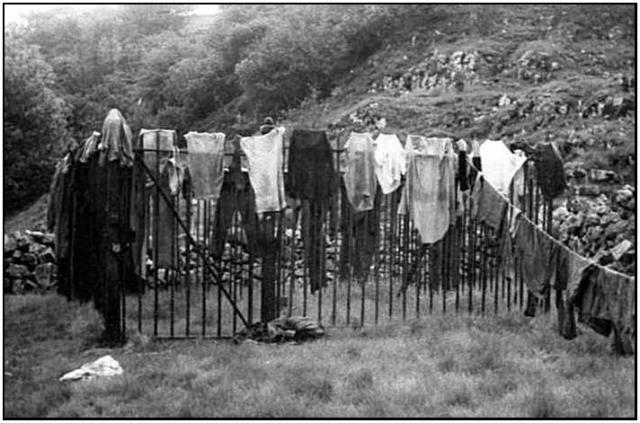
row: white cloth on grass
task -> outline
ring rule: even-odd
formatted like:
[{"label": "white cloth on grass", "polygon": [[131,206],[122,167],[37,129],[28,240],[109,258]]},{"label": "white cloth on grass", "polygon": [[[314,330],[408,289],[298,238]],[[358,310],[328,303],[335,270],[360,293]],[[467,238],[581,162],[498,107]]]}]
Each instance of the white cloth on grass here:
[{"label": "white cloth on grass", "polygon": [[124,371],[118,362],[109,355],[106,355],[90,363],[83,364],[80,368],[67,373],[58,379],[61,381],[88,380],[97,377],[114,376],[123,374]]}]

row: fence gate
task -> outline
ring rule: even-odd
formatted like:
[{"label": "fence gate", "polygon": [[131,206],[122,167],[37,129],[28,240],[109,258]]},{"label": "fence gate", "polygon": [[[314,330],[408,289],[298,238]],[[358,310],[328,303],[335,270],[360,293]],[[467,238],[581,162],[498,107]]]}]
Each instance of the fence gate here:
[{"label": "fence gate", "polygon": [[[253,193],[243,172],[226,171],[220,200],[198,200],[191,198],[188,177],[183,182],[166,153],[157,148],[137,151],[134,184],[144,181],[140,213],[145,228],[138,271],[143,275],[145,288],[126,296],[126,326],[160,338],[223,338],[233,336],[249,324],[275,316],[309,316],[327,327],[356,327],[427,318],[433,314],[462,313],[497,314],[523,308],[529,299],[518,260],[504,267],[491,229],[471,218],[471,198],[466,194],[456,200],[460,207],[445,237],[435,244],[422,245],[409,217],[397,213],[401,189],[387,195],[376,194],[374,211],[353,215],[343,187],[337,185],[330,205],[322,208],[308,203],[290,203],[284,211],[259,217],[253,212]],[[549,231],[551,224],[551,202],[543,199],[535,181],[533,161],[525,163],[524,195],[517,202],[526,216]],[[334,156],[337,170],[343,150],[335,149]],[[185,152],[175,151],[172,158],[178,161]],[[543,309],[549,311],[550,299],[548,295]]]}]

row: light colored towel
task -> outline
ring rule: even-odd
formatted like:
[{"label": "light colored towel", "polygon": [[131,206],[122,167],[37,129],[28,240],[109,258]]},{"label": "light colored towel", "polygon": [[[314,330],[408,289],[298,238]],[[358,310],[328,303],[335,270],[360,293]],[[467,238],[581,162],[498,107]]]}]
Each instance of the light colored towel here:
[{"label": "light colored towel", "polygon": [[482,171],[486,180],[500,193],[508,196],[510,183],[518,171],[526,161],[526,157],[512,153],[506,145],[501,141],[486,140],[479,148],[482,166]]},{"label": "light colored towel", "polygon": [[203,199],[218,200],[222,184],[224,177],[223,164],[225,135],[222,133],[206,133],[190,132],[185,135],[187,143],[188,154],[186,156],[190,174],[193,194],[195,199]]},{"label": "light colored towel", "polygon": [[249,172],[249,178],[255,194],[256,202],[256,213],[279,211],[286,207],[286,202],[284,186],[283,153],[284,128],[278,127],[264,135],[240,138],[240,145],[247,157]]},{"label": "light colored towel", "polygon": [[407,164],[406,153],[397,136],[392,134],[380,134],[375,141],[374,161],[375,163],[375,173],[381,188],[383,194],[388,194],[396,190],[401,185],[401,176],[405,174],[407,169]]}]

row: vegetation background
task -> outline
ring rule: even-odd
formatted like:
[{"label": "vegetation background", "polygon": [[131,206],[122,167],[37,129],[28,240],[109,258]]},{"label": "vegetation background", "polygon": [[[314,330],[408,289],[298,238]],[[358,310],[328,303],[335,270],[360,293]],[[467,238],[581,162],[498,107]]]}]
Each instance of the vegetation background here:
[{"label": "vegetation background", "polygon": [[[296,124],[327,126],[375,100],[392,128],[404,131],[439,130],[458,136],[493,136],[530,141],[552,137],[565,141],[572,137],[601,138],[622,139],[606,157],[590,152],[599,167],[630,168],[628,156],[636,150],[632,134],[636,115],[576,120],[574,114],[563,115],[533,108],[532,114],[493,110],[504,93],[539,103],[543,95],[557,108],[562,102],[570,106],[610,93],[615,72],[633,72],[635,64],[635,5],[300,5],[221,5],[219,12],[211,16],[193,15],[193,6],[168,4],[99,7],[79,13],[63,7],[29,15],[24,23],[5,25],[4,89],[3,93],[4,215],[10,215],[29,204],[47,191],[55,162],[70,143],[87,138],[97,128],[110,108],[120,108],[135,132],[142,127],[170,127],[182,133],[191,130],[237,131],[257,126],[265,113]],[[450,53],[454,51],[478,52],[493,63],[482,71],[479,84],[458,87],[460,92],[407,97],[370,90],[386,76],[401,75],[435,51]],[[550,80],[539,82],[521,80],[513,71],[525,51],[544,52],[561,67]]]}]

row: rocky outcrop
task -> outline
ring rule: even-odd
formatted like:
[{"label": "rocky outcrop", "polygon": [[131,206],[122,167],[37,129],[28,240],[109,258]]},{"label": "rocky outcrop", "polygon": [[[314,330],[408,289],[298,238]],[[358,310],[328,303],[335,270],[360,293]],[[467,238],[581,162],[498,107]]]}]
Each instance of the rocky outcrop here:
[{"label": "rocky outcrop", "polygon": [[3,279],[4,293],[20,294],[28,291],[49,290],[56,286],[56,261],[53,249],[54,243],[54,235],[48,233],[27,230],[23,232],[16,232],[4,236],[4,270]]},{"label": "rocky outcrop", "polygon": [[583,256],[591,258],[603,265],[607,265],[618,271],[632,275],[635,271],[636,253],[636,242],[635,189],[628,185],[616,192],[611,200],[606,195],[601,195],[594,200],[578,197],[569,201],[566,206],[557,208],[553,213],[554,235],[567,246]]}]

